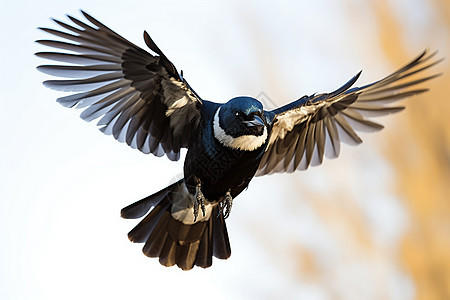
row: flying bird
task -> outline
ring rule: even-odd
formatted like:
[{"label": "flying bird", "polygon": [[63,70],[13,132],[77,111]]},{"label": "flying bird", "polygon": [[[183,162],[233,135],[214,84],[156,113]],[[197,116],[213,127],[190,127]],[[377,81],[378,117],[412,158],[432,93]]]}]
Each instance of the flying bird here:
[{"label": "flying bird", "polygon": [[62,29],[39,28],[60,39],[38,40],[37,43],[65,51],[59,52],[37,52],[36,56],[63,63],[36,67],[39,71],[55,76],[69,79],[46,80],[43,85],[53,89],[73,93],[56,99],[62,106],[82,108],[81,118],[87,121],[98,119],[97,124],[102,132],[146,154],[151,153],[159,157],[166,155],[172,161],[179,160],[181,148],[187,148],[184,166],[184,178],[145,198],[121,209],[122,218],[143,218],[127,235],[132,242],[144,243],[143,252],[150,257],[158,257],[161,264],[167,266],[175,265],[187,271],[195,266],[206,268],[212,266],[212,256],[225,260],[231,256],[231,250],[225,220],[230,214],[234,199],[248,186],[253,177],[274,173],[291,172],[322,164],[324,157],[334,158],[339,155],[341,142],[359,145],[362,141],[355,131],[372,132],[384,128],[370,118],[400,112],[404,107],[396,104],[399,100],[427,91],[416,86],[439,75],[425,75],[425,71],[440,61],[426,51],[400,69],[379,81],[359,87],[353,87],[361,72],[335,91],[306,96],[273,110],[266,110],[258,100],[245,96],[236,97],[223,104],[202,99],[144,30],[144,39],[151,52],[142,49],[116,33],[82,10],[85,21],[69,16],[71,23],[54,20]]}]

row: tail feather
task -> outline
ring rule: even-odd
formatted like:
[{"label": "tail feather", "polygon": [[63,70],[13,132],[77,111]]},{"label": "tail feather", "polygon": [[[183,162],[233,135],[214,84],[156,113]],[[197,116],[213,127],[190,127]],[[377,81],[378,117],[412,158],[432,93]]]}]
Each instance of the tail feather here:
[{"label": "tail feather", "polygon": [[170,236],[168,236],[161,251],[159,258],[159,262],[167,267],[169,267],[175,265],[176,261],[176,253],[177,247],[176,243],[172,240]]},{"label": "tail feather", "polygon": [[177,250],[176,264],[182,269],[187,270],[192,269],[194,265],[196,258],[199,246],[200,241],[199,240],[192,243],[179,247]]},{"label": "tail feather", "polygon": [[166,210],[160,220],[158,220],[159,222],[154,228],[149,230],[149,236],[143,248],[144,254],[150,257],[159,257],[161,253],[163,247],[168,237],[168,232],[164,228],[167,224],[170,217],[170,213]]},{"label": "tail feather", "polygon": [[213,233],[213,255],[218,258],[222,259],[226,259],[230,257],[231,253],[231,249],[230,245],[226,226],[225,221],[221,213],[220,218],[214,218]]},{"label": "tail feather", "polygon": [[140,223],[131,230],[128,234],[130,241],[138,243],[142,243],[146,241],[151,233],[152,233],[155,227],[161,219],[171,204],[167,201],[164,201],[164,203],[161,203],[154,208]]},{"label": "tail feather", "polygon": [[213,230],[212,230],[214,218],[210,218],[208,226],[206,226],[205,231],[202,237],[199,247],[195,264],[200,267],[204,268],[208,268],[212,265],[213,245],[212,239],[213,235]]},{"label": "tail feather", "polygon": [[145,215],[150,209],[152,207],[159,203],[163,199],[165,198],[170,191],[174,186],[179,185],[180,181],[178,181],[154,194],[151,195],[124,208],[121,211],[121,217],[127,219],[134,219],[139,218]]},{"label": "tail feather", "polygon": [[208,223],[209,222],[200,222],[190,225],[184,224],[174,219],[171,219],[168,225],[168,231],[170,236],[179,241],[180,244],[183,245],[189,244],[198,240],[200,240]]},{"label": "tail feather", "polygon": [[143,249],[144,254],[150,257],[158,257],[161,264],[167,266],[177,265],[184,270],[192,269],[194,265],[204,268],[210,267],[212,263],[212,256],[222,259],[226,259],[231,255],[231,251],[225,222],[223,215],[219,215],[219,210],[217,205],[213,207],[210,215],[203,218],[195,223],[189,222],[185,224],[173,214],[172,206],[175,201],[177,206],[175,211],[179,212],[180,202],[185,203],[187,207],[191,207],[192,196],[186,194],[187,190],[184,185],[184,180],[181,180],[156,193],[122,209],[122,218],[135,218],[142,217],[150,210],[146,217],[129,232],[128,237],[132,242],[145,243]]}]

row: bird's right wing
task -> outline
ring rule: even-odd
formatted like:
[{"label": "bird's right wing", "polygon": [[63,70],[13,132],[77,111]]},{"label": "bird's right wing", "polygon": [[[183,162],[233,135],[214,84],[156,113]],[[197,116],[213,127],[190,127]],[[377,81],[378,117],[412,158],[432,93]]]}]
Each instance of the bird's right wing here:
[{"label": "bird's right wing", "polygon": [[188,147],[197,128],[201,115],[202,101],[145,31],[144,38],[147,45],[156,55],[151,54],[128,41],[86,13],[81,11],[88,22],[84,22],[68,15],[72,25],[56,20],[54,21],[68,32],[45,28],[40,29],[63,40],[42,40],[36,41],[43,45],[63,50],[65,52],[37,52],[36,56],[64,63],[59,65],[41,65],[37,69],[52,76],[75,78],[44,81],[44,85],[53,89],[76,93],[58,98],[58,102],[67,107],[84,108],[80,118],[89,121],[100,118],[97,125],[101,126],[100,130],[106,134],[113,135],[116,139],[144,152],[160,156],[166,154],[170,160],[179,160],[180,148]]},{"label": "bird's right wing", "polygon": [[410,76],[420,73],[441,61],[429,61],[436,53],[427,55],[426,51],[402,68],[381,80],[362,87],[351,88],[358,78],[360,73],[340,88],[331,93],[303,97],[298,100],[270,112],[269,113],[274,115],[273,127],[268,146],[259,165],[257,176],[279,172],[293,172],[297,170],[305,170],[311,165],[318,165],[322,163],[324,155],[331,158],[339,156],[341,141],[350,144],[360,144],[362,141],[354,130],[370,132],[381,130],[383,126],[368,119],[401,111],[404,106],[393,106],[389,105],[407,97],[427,91],[427,89],[414,87],[418,84],[431,79],[439,75],[423,76],[418,79],[411,80]]}]

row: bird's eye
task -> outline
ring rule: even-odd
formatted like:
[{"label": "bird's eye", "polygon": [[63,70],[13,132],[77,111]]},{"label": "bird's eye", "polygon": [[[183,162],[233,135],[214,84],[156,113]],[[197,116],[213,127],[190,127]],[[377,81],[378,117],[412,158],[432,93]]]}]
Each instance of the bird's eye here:
[{"label": "bird's eye", "polygon": [[241,117],[242,115],[243,114],[239,111],[236,111],[235,116],[237,117]]}]

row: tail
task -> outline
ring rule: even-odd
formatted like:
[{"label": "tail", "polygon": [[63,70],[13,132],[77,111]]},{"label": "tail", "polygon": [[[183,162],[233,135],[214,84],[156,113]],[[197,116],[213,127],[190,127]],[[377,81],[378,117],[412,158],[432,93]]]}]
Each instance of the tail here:
[{"label": "tail", "polygon": [[189,270],[196,266],[207,268],[212,265],[212,256],[222,259],[226,259],[231,255],[231,251],[225,222],[222,214],[219,215],[219,209],[217,205],[211,204],[205,217],[199,218],[196,222],[192,222],[192,197],[185,188],[184,179],[181,180],[152,195],[121,209],[121,217],[128,219],[133,219],[142,217],[150,210],[146,217],[127,234],[131,242],[144,243],[143,253],[150,257],[158,257],[161,264],[167,266],[172,266],[176,264],[183,270]]}]

